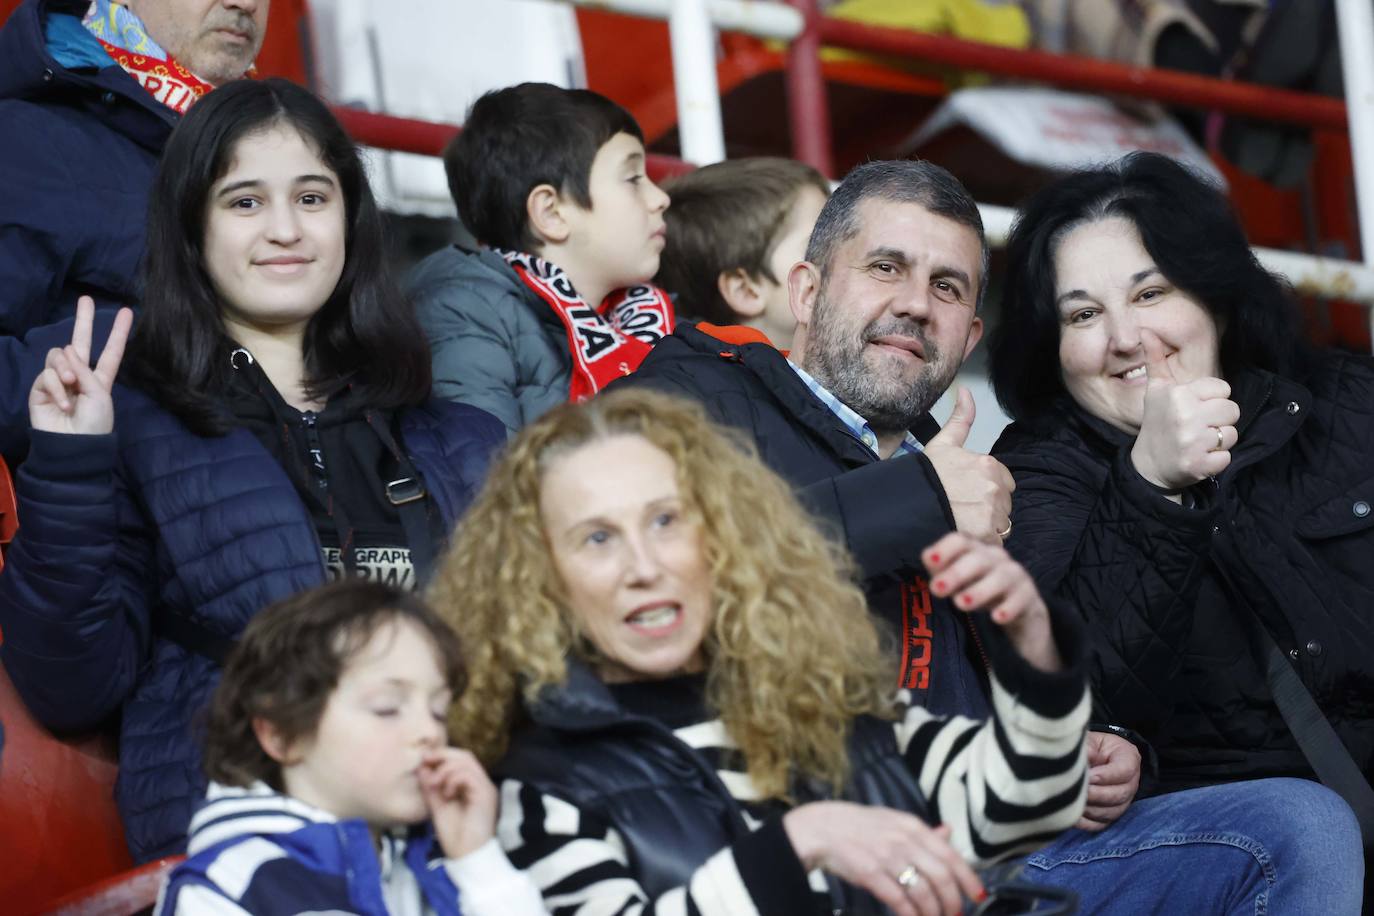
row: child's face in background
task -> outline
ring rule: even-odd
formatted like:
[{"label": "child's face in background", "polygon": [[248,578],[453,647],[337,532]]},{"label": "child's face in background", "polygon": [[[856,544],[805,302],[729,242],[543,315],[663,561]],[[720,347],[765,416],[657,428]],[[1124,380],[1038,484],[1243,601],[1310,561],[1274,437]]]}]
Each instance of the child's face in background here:
[{"label": "child's face in background", "polygon": [[565,251],[558,254],[560,267],[592,289],[577,291],[584,296],[595,296],[624,287],[648,282],[658,271],[660,256],[665,244],[666,226],[663,215],[669,204],[669,196],[647,177],[644,145],[630,134],[618,133],[599,148],[589,174],[590,210],[573,204],[566,210],[571,230]]},{"label": "child's face in background", "polygon": [[765,276],[758,278],[765,301],[763,320],[775,329],[779,336],[768,335],[780,347],[788,347],[796,323],[790,307],[787,278],[792,266],[805,259],[806,248],[817,219],[828,198],[818,188],[806,185],[798,192],[769,258],[768,266],[775,282]]},{"label": "child's face in background", "polygon": [[[792,267],[805,258],[806,247],[818,216],[828,198],[816,187],[807,184],[797,191],[787,216],[777,233],[767,261],[768,275],[762,272],[747,277],[745,289],[735,291],[741,298],[737,300],[726,299],[741,320],[763,331],[775,346],[786,349],[790,345],[796,326],[796,320],[789,302],[788,276]],[[734,274],[744,274],[743,269],[737,269]]]},{"label": "child's face in background", "polygon": [[419,822],[428,818],[428,809],[421,792],[418,774],[425,753],[447,745],[446,720],[452,696],[429,636],[412,622],[399,621],[381,627],[347,664],[328,701],[315,734],[290,749],[282,769],[286,793],[342,819],[361,818],[379,830]]}]

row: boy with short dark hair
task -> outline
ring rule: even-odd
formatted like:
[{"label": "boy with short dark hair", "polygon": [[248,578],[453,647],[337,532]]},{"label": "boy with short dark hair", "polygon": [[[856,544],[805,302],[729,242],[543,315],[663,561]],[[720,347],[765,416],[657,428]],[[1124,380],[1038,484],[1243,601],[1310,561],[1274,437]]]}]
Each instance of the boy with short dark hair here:
[{"label": "boy with short dark hair", "polygon": [[813,225],[829,194],[829,184],[820,172],[802,163],[783,158],[757,157],[722,162],[704,167],[666,183],[674,205],[666,215],[669,231],[656,282],[677,297],[676,305],[681,315],[720,326],[745,325],[757,329],[776,345],[787,347],[796,324],[788,302],[787,275],[793,264],[802,260]]},{"label": "boy with short dark hair", "polygon": [[614,102],[593,92],[529,82],[489,93],[474,102],[463,130],[444,153],[450,187],[461,215],[482,246],[475,250],[454,245],[427,258],[412,271],[409,289],[432,346],[435,393],[491,411],[514,432],[560,402],[589,398],[613,379],[634,370],[656,340],[673,331],[673,307],[666,294],[647,284],[657,271],[665,236],[664,212],[670,200],[647,176],[642,133],[632,117]]}]

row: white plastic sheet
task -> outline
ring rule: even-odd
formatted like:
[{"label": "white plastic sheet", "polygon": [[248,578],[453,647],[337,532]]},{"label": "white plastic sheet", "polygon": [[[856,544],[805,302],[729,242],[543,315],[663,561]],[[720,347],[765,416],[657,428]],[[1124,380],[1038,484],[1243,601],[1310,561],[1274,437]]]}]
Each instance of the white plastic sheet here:
[{"label": "white plastic sheet", "polygon": [[1147,150],[1172,156],[1207,175],[1224,187],[1223,177],[1204,152],[1174,119],[1162,113],[1152,115],[1126,110],[1101,97],[1037,87],[974,87],[953,92],[908,140],[905,148],[915,151],[930,138],[955,125],[968,126],[1010,158],[1024,164],[1055,171],[1066,171],[1111,162],[1134,150]]}]

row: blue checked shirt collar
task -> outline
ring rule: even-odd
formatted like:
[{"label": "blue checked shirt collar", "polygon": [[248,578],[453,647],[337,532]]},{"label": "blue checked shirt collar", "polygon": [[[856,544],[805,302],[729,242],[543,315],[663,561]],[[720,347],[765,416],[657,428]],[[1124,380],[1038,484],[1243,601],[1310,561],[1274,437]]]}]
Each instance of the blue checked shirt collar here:
[{"label": "blue checked shirt collar", "polygon": [[[789,360],[788,364],[809,389],[841,422],[850,434],[867,446],[874,454],[878,455],[878,438],[867,421],[831,393],[820,383],[799,366]],[[916,454],[923,451],[922,443],[908,430],[904,439],[893,453],[891,457],[907,454]]]}]

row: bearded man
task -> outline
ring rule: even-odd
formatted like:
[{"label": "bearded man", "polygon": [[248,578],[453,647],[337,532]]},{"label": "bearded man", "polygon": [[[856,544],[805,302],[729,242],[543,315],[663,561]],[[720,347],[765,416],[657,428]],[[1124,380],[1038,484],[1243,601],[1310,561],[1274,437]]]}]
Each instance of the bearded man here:
[{"label": "bearded man", "polygon": [[962,448],[974,418],[972,398],[965,390],[943,432],[928,414],[982,334],[978,313],[988,257],[978,207],[957,179],[939,167],[920,161],[871,162],[854,170],[838,187],[816,221],[804,261],[792,266],[787,278],[790,302],[798,324],[789,356],[764,343],[729,344],[685,324],[658,344],[637,372],[618,384],[643,384],[700,401],[714,420],[747,432],[765,462],[789,481],[818,515],[833,523],[863,570],[872,609],[904,634],[901,686],[926,694],[928,706],[979,716],[989,713],[973,660],[979,655],[963,616],[933,613],[932,597],[921,573],[920,551],[953,529],[998,544],[1009,519],[1012,477],[995,459]]}]

